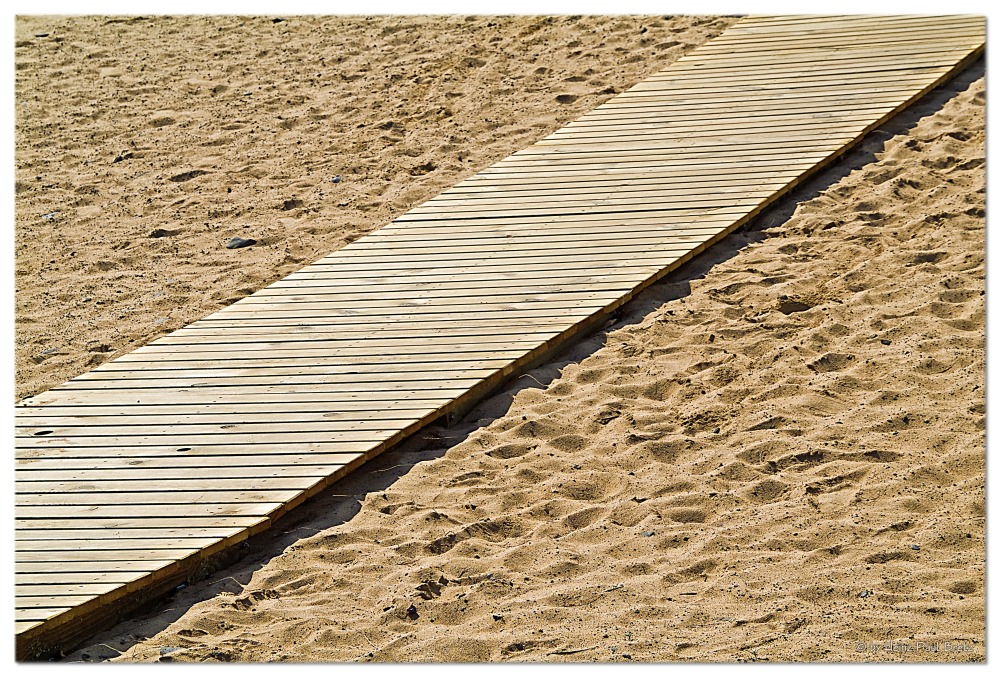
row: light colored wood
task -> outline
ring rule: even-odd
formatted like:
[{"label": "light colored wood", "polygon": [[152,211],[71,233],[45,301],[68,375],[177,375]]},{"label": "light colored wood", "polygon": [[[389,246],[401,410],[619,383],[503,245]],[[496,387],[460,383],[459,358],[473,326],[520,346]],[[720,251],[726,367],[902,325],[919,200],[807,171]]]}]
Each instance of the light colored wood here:
[{"label": "light colored wood", "polygon": [[592,143],[575,143],[573,139],[560,140],[510,156],[496,165],[502,167],[541,162],[563,164],[577,163],[582,158],[595,158],[603,160],[610,154],[634,153],[637,157],[657,155],[677,166],[682,166],[686,163],[697,164],[707,158],[717,159],[718,147],[727,147],[744,158],[760,156],[773,156],[781,160],[797,157],[796,146],[832,144],[844,134],[842,125],[834,125],[830,128],[824,128],[818,120],[813,129],[805,131],[764,131],[759,134],[753,133],[742,134],[735,131],[715,133],[699,133],[677,138],[667,135],[662,139],[651,138],[644,142],[631,142],[627,139],[605,143],[606,149],[602,150]]},{"label": "light colored wood", "polygon": [[[616,98],[616,104],[628,103],[652,97],[669,97],[687,96],[697,99],[713,99],[716,95],[751,94],[767,92],[799,92],[811,90],[822,90],[826,92],[855,91],[861,86],[873,86],[899,90],[911,83],[918,84],[926,81],[927,77],[923,74],[912,74],[893,77],[891,72],[852,78],[847,76],[783,81],[780,77],[772,81],[739,82],[714,85],[709,83],[687,82],[682,86],[665,83],[663,88],[646,91],[642,90],[625,92]],[[796,63],[792,60],[786,63]]]},{"label": "light colored wood", "polygon": [[128,572],[84,572],[75,574],[64,573],[21,574],[17,576],[17,585],[22,586],[36,586],[42,589],[49,584],[78,584],[113,583],[120,586],[141,578],[148,574]]},{"label": "light colored wood", "polygon": [[[821,35],[797,34],[793,33],[771,38],[760,37],[755,40],[753,45],[742,45],[738,51],[744,55],[778,52],[793,52],[799,50],[811,51],[817,47],[825,47],[854,44],[859,38],[867,38],[871,31],[861,30],[848,30],[839,33],[825,32]],[[980,38],[983,33],[983,25],[970,25],[949,31],[945,36],[928,35],[924,28],[904,28],[880,33],[880,44],[892,45],[903,44],[917,44],[932,47],[943,43],[948,44],[956,43],[967,44],[970,39]],[[732,41],[723,39],[699,48],[698,53],[700,57],[719,54],[725,55],[734,51]]]},{"label": "light colored wood", "polygon": [[213,444],[221,440],[236,440],[241,435],[253,435],[253,440],[264,442],[274,439],[297,439],[292,435],[304,435],[312,437],[312,433],[330,434],[328,440],[319,435],[318,441],[349,441],[356,435],[366,440],[368,433],[381,433],[388,430],[407,426],[420,418],[408,418],[399,420],[363,421],[327,421],[296,423],[293,431],[273,433],[273,424],[266,422],[229,424],[225,426],[197,424],[128,425],[117,428],[113,426],[61,426],[45,425],[53,434],[42,438],[32,437],[30,432],[37,428],[33,425],[16,437],[22,449],[38,449],[71,446],[77,448],[87,446],[104,446],[98,437],[107,437],[121,440],[121,444],[130,444],[129,439],[142,436],[142,440],[133,440],[131,444],[142,442],[156,442],[159,437],[170,437],[162,443],[169,446],[173,440],[191,436],[191,447],[199,443],[192,440],[197,436],[207,444]]},{"label": "light colored wood", "polygon": [[[870,64],[853,60],[841,63],[834,59],[822,66],[803,67],[793,61],[779,68],[763,67],[755,61],[745,64],[735,64],[726,68],[706,68],[693,64],[684,71],[672,73],[670,77],[660,77],[645,81],[628,90],[629,95],[644,92],[681,91],[699,86],[709,89],[719,87],[727,89],[733,85],[733,80],[738,78],[740,86],[754,86],[759,83],[780,84],[786,86],[795,86],[807,82],[813,85],[819,83],[830,83],[837,84],[849,77],[855,82],[876,83],[893,79],[902,80],[931,77],[947,70],[938,57],[929,56],[908,58],[904,66],[888,63],[873,55]],[[802,53],[801,57],[830,56],[831,50],[817,47],[814,54]],[[785,53],[787,57],[800,55]]]},{"label": "light colored wood", "polygon": [[25,508],[39,507],[68,506],[84,509],[90,506],[109,507],[113,505],[120,505],[135,508],[143,506],[161,506],[176,505],[183,506],[188,510],[197,510],[198,504],[226,503],[231,504],[246,504],[252,506],[270,503],[280,504],[294,497],[300,491],[296,490],[220,490],[200,489],[202,490],[159,492],[136,492],[128,496],[128,503],[110,503],[126,497],[110,495],[110,492],[91,492],[31,494],[18,494],[17,499],[18,506]]},{"label": "light colored wood", "polygon": [[195,551],[209,546],[222,539],[214,537],[188,537],[176,538],[164,537],[156,539],[102,538],[97,534],[96,537],[77,539],[34,540],[17,542],[16,549],[19,554],[50,552],[53,558],[61,558],[68,552],[75,552],[81,550],[111,550],[120,551],[158,549],[183,549]]},{"label": "light colored wood", "polygon": [[879,35],[884,31],[900,28],[920,27],[925,29],[929,35],[939,35],[944,27],[957,28],[982,22],[982,17],[971,15],[946,15],[938,16],[922,15],[881,17],[861,15],[798,16],[790,15],[771,18],[751,17],[743,20],[729,29],[721,36],[723,40],[729,38],[736,38],[747,41],[754,41],[761,35],[778,35],[784,32],[799,35],[814,33],[827,34],[843,28],[865,27],[869,29],[868,36]]},{"label": "light colored wood", "polygon": [[[546,194],[557,191],[565,195],[584,194],[590,191],[633,186],[668,186],[673,188],[688,187],[693,190],[710,188],[716,186],[754,185],[762,181],[760,174],[747,168],[718,175],[706,173],[660,177],[646,173],[627,175],[619,179],[604,177],[573,182],[559,176],[544,182],[481,184],[470,183],[455,188],[434,201],[440,204],[483,196],[529,196]],[[399,239],[402,246],[409,239],[420,241],[426,246],[432,246],[416,234],[406,238],[401,234],[393,238],[377,232],[378,236],[359,240],[361,248],[377,246]],[[801,173],[801,169],[787,168],[768,173],[763,181],[773,181],[782,178],[791,178]],[[546,230],[535,229],[536,236],[544,237]],[[505,236],[509,234],[502,231],[491,231],[495,236]],[[582,232],[578,227],[566,232],[570,234]],[[555,237],[566,234],[555,231]]]},{"label": "light colored wood", "polygon": [[[144,368],[129,370],[123,369],[92,371],[78,381],[97,388],[96,382],[112,381],[126,383],[130,381],[147,382],[152,386],[162,385],[155,382],[166,379],[216,379],[250,378],[254,379],[274,376],[305,379],[313,377],[333,377],[365,375],[365,381],[374,382],[368,376],[386,377],[377,380],[395,380],[397,374],[402,374],[404,379],[413,373],[433,374],[442,370],[449,371],[456,366],[475,371],[498,368],[520,355],[523,351],[516,351],[507,355],[447,360],[443,359],[430,360],[421,357],[419,361],[393,360],[386,358],[373,358],[365,362],[350,363],[336,362],[325,365],[301,365],[229,367],[223,365],[211,367],[186,367],[175,369],[152,370]],[[286,320],[283,316],[253,318],[260,320]],[[324,382],[338,382],[331,380]]]},{"label": "light colored wood", "polygon": [[[569,258],[576,260],[607,260],[606,249],[592,242],[553,242],[544,247],[511,239],[505,242],[503,247],[491,248],[454,243],[452,247],[442,247],[438,257],[431,251],[408,250],[397,253],[391,250],[375,252],[354,250],[334,263],[318,264],[317,267],[384,265],[402,264],[409,268],[424,264],[443,263],[438,267],[468,267],[473,260],[483,262],[478,266],[515,264],[533,260],[557,263]],[[628,253],[643,253],[651,250],[672,251],[686,251],[688,244],[697,243],[701,238],[696,235],[675,236],[665,232],[642,238],[630,238],[619,243],[620,251]],[[510,204],[506,201],[494,203],[487,202],[480,208],[461,211],[458,206],[449,213],[472,213],[517,211],[518,202]],[[758,195],[767,189],[746,190],[734,194],[732,201],[752,199],[746,195]],[[642,198],[610,196],[626,205],[643,204]],[[398,314],[420,311],[416,306],[406,306]],[[651,199],[662,193],[656,191]],[[677,193],[666,192],[667,197]],[[359,303],[356,308],[367,307]],[[719,195],[730,195],[721,191]]]},{"label": "light colored wood", "polygon": [[[679,182],[677,186],[666,183],[651,185],[622,185],[618,187],[569,189],[565,194],[554,195],[551,189],[540,191],[510,191],[453,195],[448,198],[425,203],[421,209],[443,211],[453,208],[498,204],[531,204],[537,208],[544,205],[571,203],[587,200],[596,201],[612,198],[654,200],[658,201],[670,197],[700,198],[713,195],[741,195],[775,188],[775,184],[781,185],[781,178],[758,179],[752,181],[748,180],[741,183],[717,181],[714,186],[696,187]],[[474,251],[464,239],[442,243],[442,251],[459,250]],[[558,249],[564,247],[567,239],[555,236],[550,240],[536,243],[546,249]],[[505,241],[502,236],[491,239],[491,244],[500,243],[515,246],[524,242],[516,240]],[[353,255],[371,248],[376,241],[365,247],[354,248],[344,255]],[[383,248],[386,252],[407,248],[400,246],[393,249]],[[663,235],[665,231],[661,230],[656,234]],[[425,248],[430,248],[425,241]],[[596,242],[591,246],[599,246]]]},{"label": "light colored wood", "polygon": [[878,49],[860,50],[849,44],[838,46],[818,46],[811,50],[782,51],[774,54],[757,52],[746,54],[739,52],[719,53],[696,57],[687,57],[678,61],[676,68],[658,74],[640,84],[645,87],[651,83],[662,82],[672,77],[689,73],[693,70],[709,69],[720,70],[729,66],[745,66],[762,71],[767,67],[777,67],[776,77],[780,75],[783,67],[812,60],[812,64],[804,67],[820,70],[840,66],[846,71],[856,66],[855,73],[863,74],[867,73],[878,74],[897,66],[903,70],[932,65],[947,65],[949,58],[966,51],[968,47],[967,41],[956,40],[948,43],[931,43],[887,45]]},{"label": "light colored wood", "polygon": [[[182,465],[211,467],[247,457],[258,458],[264,463],[269,455],[273,455],[273,462],[291,461],[293,456],[325,454],[330,461],[341,461],[345,464],[381,444],[387,438],[358,434],[351,436],[341,433],[335,441],[330,436],[299,439],[275,437],[268,439],[231,440],[236,444],[228,444],[206,440],[199,441],[166,439],[132,440],[121,438],[104,446],[78,444],[43,447],[22,447],[15,452],[19,470],[23,463],[47,461],[63,461],[67,467],[92,467],[102,459],[131,459],[133,463],[115,463],[120,467],[139,465],[150,459],[173,467]],[[391,431],[396,434],[402,431]]]},{"label": "light colored wood", "polygon": [[[159,539],[185,537],[209,537],[220,539],[236,535],[244,531],[243,527],[195,527],[181,528],[175,523],[169,527],[155,527],[147,526],[132,528],[113,528],[104,526],[87,529],[79,528],[57,528],[22,527],[15,531],[15,545],[20,548],[22,543],[26,548],[37,541],[72,541],[76,542],[98,538],[107,540],[116,539],[139,539],[159,542]],[[19,584],[32,584],[45,581],[45,575],[40,574],[28,580],[19,577]],[[124,578],[126,574],[113,574],[117,578]]]},{"label": "light colored wood", "polygon": [[[567,175],[590,174],[617,168],[628,169],[672,162],[675,166],[699,172],[742,166],[743,162],[704,154],[690,153],[683,154],[691,157],[678,157],[681,153],[661,150],[642,151],[633,149],[628,152],[630,160],[612,160],[613,154],[587,158],[559,157],[556,153],[550,158],[543,157],[534,159],[518,158],[514,161],[489,168],[489,173],[516,176],[524,178],[550,175],[556,171]],[[757,151],[747,150],[744,157],[762,167],[775,166],[784,167],[797,159],[792,153],[779,147]],[[710,203],[706,206],[699,202],[686,204],[675,209],[696,214],[706,213],[713,208]],[[409,221],[404,214],[396,219],[394,223],[405,223]],[[574,217],[585,212],[581,211],[565,214]],[[815,157],[828,151],[816,150]],[[601,214],[625,212],[606,211]]]},{"label": "light colored wood", "polygon": [[50,391],[25,399],[17,409],[15,445],[15,617],[19,658],[31,657],[36,648],[82,636],[143,598],[189,579],[200,563],[237,545],[377,454],[434,420],[457,415],[542,357],[578,336],[601,328],[612,313],[646,287],[750,220],[893,114],[978,57],[984,47],[982,17],[811,17],[749,17],[653,76],[535,144],[484,170],[374,233],[216,313]]},{"label": "light colored wood", "polygon": [[[69,519],[75,517],[100,518],[128,518],[149,515],[154,509],[149,508],[149,504],[113,505],[89,505],[85,506],[69,505],[54,506],[48,505],[18,505],[15,510],[15,520],[40,518],[49,519]],[[223,503],[211,503],[205,502],[198,504],[155,504],[155,513],[161,517],[190,517],[195,513],[199,516],[266,516],[280,508],[281,503],[251,502]],[[147,557],[161,561],[168,561],[186,556],[187,553],[177,554],[158,553],[158,557]],[[42,568],[36,571],[46,571]]]},{"label": "light colored wood", "polygon": [[553,141],[565,141],[574,140],[581,145],[588,142],[598,143],[600,139],[627,139],[632,137],[643,138],[651,132],[661,133],[716,130],[733,131],[750,123],[757,129],[765,128],[773,130],[780,127],[791,130],[813,130],[818,122],[828,122],[857,121],[895,106],[891,101],[879,104],[863,106],[844,106],[837,110],[806,113],[800,110],[786,110],[748,118],[742,114],[724,115],[707,115],[700,119],[692,119],[680,114],[672,116],[663,115],[642,120],[630,120],[620,118],[563,129],[540,140],[538,144],[551,146]]},{"label": "light colored wood", "polygon": [[15,589],[15,600],[16,608],[21,609],[36,608],[36,604],[45,603],[49,606],[53,599],[58,606],[65,598],[88,599],[111,592],[120,587],[120,583],[74,583],[66,582],[49,584],[44,587],[44,591],[37,585],[18,584]]},{"label": "light colored wood", "polygon": [[[730,120],[736,118],[745,118],[749,112],[765,116],[807,116],[829,113],[833,114],[858,110],[876,110],[896,105],[895,97],[887,95],[882,97],[865,97],[857,95],[835,98],[802,98],[778,107],[762,110],[749,107],[744,103],[735,102],[729,105],[720,105],[709,108],[690,103],[662,103],[647,110],[639,106],[634,110],[602,111],[600,115],[595,114],[582,117],[562,130],[558,130],[546,138],[557,138],[565,133],[602,128],[613,130],[620,125],[645,124],[661,122],[665,124],[690,119],[690,115],[696,114],[715,120]],[[456,187],[475,182],[475,175],[460,182]]]},{"label": "light colored wood", "polygon": [[[174,354],[153,353],[158,358],[140,363],[136,360],[125,360],[115,363],[99,373],[105,375],[122,373],[127,376],[137,370],[153,375],[168,375],[179,370],[200,369],[216,372],[221,369],[259,370],[264,369],[278,369],[284,364],[293,365],[307,362],[310,368],[333,366],[377,364],[401,364],[413,362],[419,357],[421,362],[450,362],[457,357],[462,360],[509,359],[516,357],[535,344],[522,342],[521,346],[492,350],[487,346],[479,350],[448,350],[444,348],[435,349],[416,346],[401,347],[395,354],[396,360],[372,349],[356,356],[334,355],[321,352],[313,357],[297,353],[289,355],[273,355],[269,358],[233,356],[221,359],[214,355],[203,356],[199,359],[188,357],[178,357]],[[321,310],[322,304],[283,304],[287,305],[314,306]]]},{"label": "light colored wood", "polygon": [[83,566],[91,566],[97,563],[112,562],[121,562],[129,564],[146,560],[160,561],[181,559],[197,552],[196,548],[184,548],[176,549],[162,548],[164,549],[86,550],[62,551],[58,556],[42,552],[20,551],[15,552],[15,563],[62,563],[66,565],[58,568],[67,571],[78,571]]},{"label": "light colored wood", "polygon": [[[595,121],[622,119],[626,120],[635,115],[655,116],[661,114],[668,116],[688,114],[695,116],[711,116],[728,113],[735,115],[767,114],[789,110],[801,110],[804,114],[834,110],[846,103],[856,103],[860,105],[898,101],[897,90],[881,88],[873,90],[861,90],[854,92],[798,92],[792,91],[774,92],[767,106],[754,105],[752,97],[713,97],[713,101],[693,99],[689,97],[672,97],[667,94],[656,98],[646,97],[642,100],[615,106],[600,107],[582,116],[571,124],[578,126]],[[462,181],[475,180],[478,174],[467,178]]]},{"label": "light colored wood", "polygon": [[[237,464],[265,476],[272,470],[291,465],[309,466],[323,464],[336,469],[343,467],[363,456],[363,452],[332,449],[327,444],[326,451],[311,444],[312,451],[288,451],[292,445],[271,446],[270,451],[252,448],[241,451],[233,448],[220,450],[216,447],[197,449],[198,453],[180,454],[146,446],[140,450],[143,456],[125,454],[96,457],[77,457],[66,459],[64,454],[51,454],[40,458],[24,457],[16,459],[16,468],[22,473],[28,474],[49,470],[79,470],[81,474],[96,470],[105,471],[146,469],[170,476],[180,471],[200,469],[211,475],[215,470]],[[256,524],[259,520],[251,519],[246,522],[248,527]]]},{"label": "light colored wood", "polygon": [[[764,93],[765,90],[753,88],[747,91],[728,90],[723,92],[709,93],[697,90],[681,93],[674,91],[665,91],[661,94],[651,92],[633,96],[619,95],[620,97],[603,104],[608,114],[615,114],[621,109],[625,110],[666,104],[671,105],[699,105],[705,107],[722,107],[747,101],[752,95]],[[894,85],[889,84],[865,87],[855,84],[846,83],[841,87],[824,87],[772,88],[765,92],[772,102],[770,109],[774,109],[782,103],[790,101],[796,102],[804,99],[829,100],[850,96],[870,94],[881,97],[892,95],[904,96],[914,88],[905,83]]]},{"label": "light colored wood", "polygon": [[55,608],[59,609],[70,607],[78,606],[96,597],[96,593],[87,595],[64,595],[58,596],[54,595],[50,597],[45,596],[39,597],[15,599],[17,614],[22,610],[41,610]]},{"label": "light colored wood", "polygon": [[[174,468],[170,469],[135,466],[124,468],[76,469],[56,468],[28,470],[20,467],[21,472],[16,485],[17,492],[47,491],[57,483],[78,482],[103,490],[110,482],[155,481],[204,481],[204,469],[200,467]],[[343,464],[339,463],[329,463],[320,465],[256,467],[252,466],[232,466],[218,467],[212,471],[212,481],[299,478],[322,478],[332,473]],[[129,488],[139,489],[138,485],[127,484]],[[95,478],[99,483],[90,482],[86,478]]]}]

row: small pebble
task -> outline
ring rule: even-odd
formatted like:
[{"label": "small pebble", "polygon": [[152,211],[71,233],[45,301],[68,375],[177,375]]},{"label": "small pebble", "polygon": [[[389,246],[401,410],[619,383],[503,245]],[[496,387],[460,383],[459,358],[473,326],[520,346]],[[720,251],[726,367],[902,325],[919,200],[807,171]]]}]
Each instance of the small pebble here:
[{"label": "small pebble", "polygon": [[232,237],[225,245],[227,249],[235,249],[247,247],[257,244],[256,240],[248,238]]},{"label": "small pebble", "polygon": [[887,346],[891,344],[892,342],[891,340],[887,339],[882,339],[881,338],[880,343]]},{"label": "small pebble", "polygon": [[910,546],[912,550],[918,551],[920,550],[920,546],[918,545],[912,545]]},{"label": "small pebble", "polygon": [[411,604],[407,610],[406,614],[408,618],[412,620],[416,620],[419,616],[417,608]]},{"label": "small pebble", "polygon": [[38,34],[34,34],[34,37],[40,38],[44,38],[49,36],[51,34],[47,33],[36,33]]},{"label": "small pebble", "polygon": [[252,92],[248,90],[243,93],[243,96],[251,96],[252,94]]},{"label": "small pebble", "polygon": [[497,614],[495,613],[491,615],[495,621],[499,621],[503,619],[505,617],[501,614]]},{"label": "small pebble", "polygon": [[55,219],[55,217],[60,213],[57,211],[53,211],[42,215],[40,218],[44,220],[50,220]]},{"label": "small pebble", "polygon": [[862,591],[859,595],[859,597],[863,599],[868,597],[871,593],[870,591],[866,590]]},{"label": "small pebble", "polygon": [[645,537],[650,537],[656,534],[655,533],[654,531],[643,531],[641,535]]},{"label": "small pebble", "polygon": [[275,24],[283,22],[286,20],[283,18],[273,18],[271,22]]},{"label": "small pebble", "polygon": [[713,433],[715,434],[719,434],[721,432],[721,428],[717,427],[713,429]]},{"label": "small pebble", "polygon": [[160,228],[158,228],[150,232],[149,237],[152,238],[161,238],[169,236],[172,234],[170,231]]},{"label": "small pebble", "polygon": [[336,184],[341,182],[341,180],[342,180],[340,175],[335,175],[337,176],[332,177],[331,182]]}]

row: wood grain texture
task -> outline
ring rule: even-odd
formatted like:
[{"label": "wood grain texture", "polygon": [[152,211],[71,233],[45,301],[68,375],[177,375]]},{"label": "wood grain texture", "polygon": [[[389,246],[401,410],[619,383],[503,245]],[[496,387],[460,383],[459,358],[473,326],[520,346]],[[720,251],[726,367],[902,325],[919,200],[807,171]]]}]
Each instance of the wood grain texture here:
[{"label": "wood grain texture", "polygon": [[17,406],[15,466],[16,624],[18,658],[26,659],[88,637],[95,619],[114,617],[192,577],[206,559],[226,553],[347,473],[430,422],[460,413],[554,350],[600,327],[613,312],[646,287],[745,223],[896,113],[976,59],[986,45],[983,17],[774,16],[745,18],[715,39],[537,143],[493,165],[354,243],[201,320]]}]

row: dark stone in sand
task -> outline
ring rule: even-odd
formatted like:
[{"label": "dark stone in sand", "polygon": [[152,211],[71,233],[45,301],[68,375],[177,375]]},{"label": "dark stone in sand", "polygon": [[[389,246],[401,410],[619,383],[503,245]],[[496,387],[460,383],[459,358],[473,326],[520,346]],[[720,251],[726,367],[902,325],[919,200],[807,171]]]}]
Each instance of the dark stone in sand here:
[{"label": "dark stone in sand", "polygon": [[257,244],[256,240],[248,238],[232,237],[225,245],[227,249],[234,249],[248,247]]},{"label": "dark stone in sand", "polygon": [[158,228],[149,233],[149,237],[154,238],[160,238],[167,237],[173,235],[173,232],[160,228]]}]

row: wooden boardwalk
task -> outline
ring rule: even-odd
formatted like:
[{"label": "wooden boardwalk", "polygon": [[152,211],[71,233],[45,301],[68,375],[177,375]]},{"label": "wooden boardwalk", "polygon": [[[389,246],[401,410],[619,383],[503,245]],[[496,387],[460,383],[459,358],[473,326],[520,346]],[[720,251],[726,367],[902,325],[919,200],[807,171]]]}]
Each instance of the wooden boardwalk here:
[{"label": "wooden boardwalk", "polygon": [[746,18],[662,71],[542,140],[453,187],[373,233],[233,305],[18,405],[16,457],[16,633],[19,659],[70,648],[141,603],[196,575],[203,560],[238,544],[354,468],[437,418],[460,413],[527,365],[602,324],[610,313],[641,290],[741,225],[878,125],[973,61],[985,47],[983,17],[807,17]]}]

